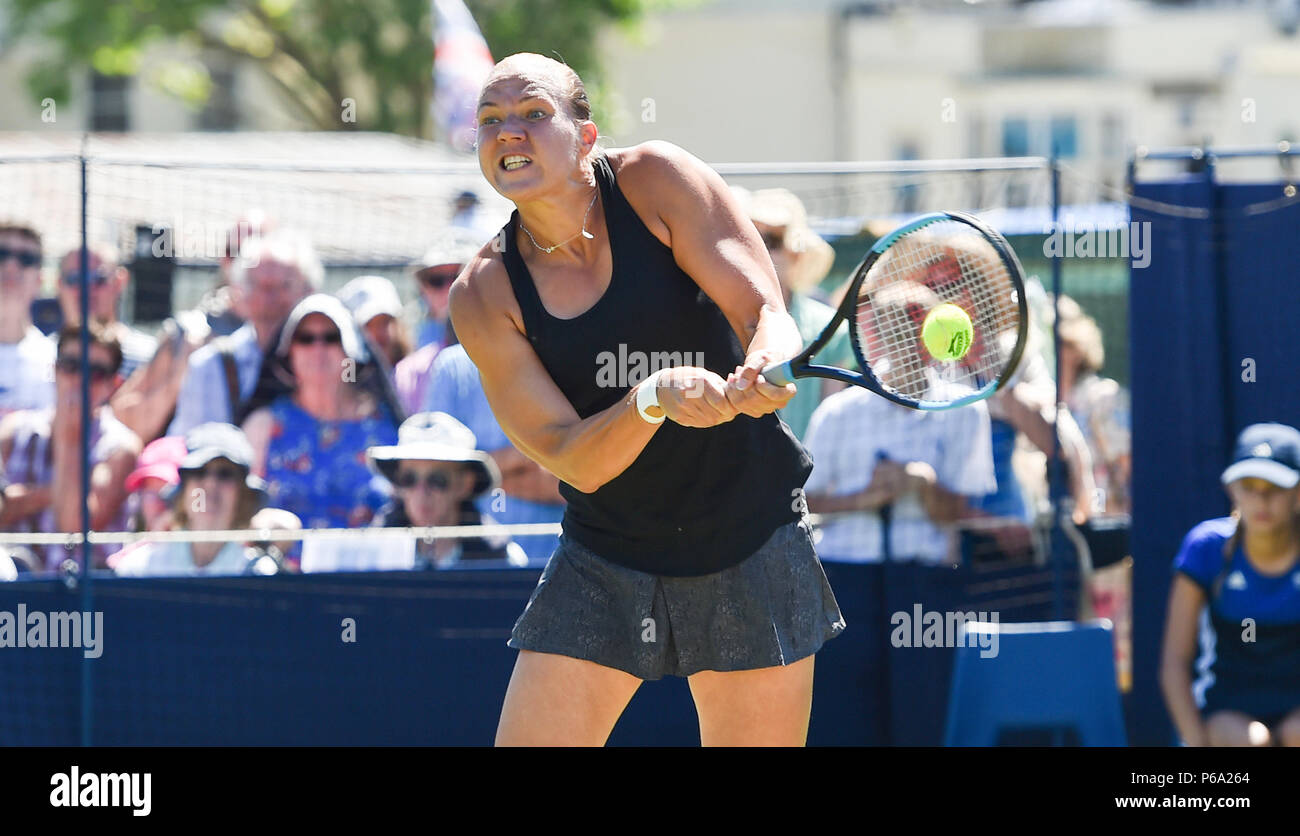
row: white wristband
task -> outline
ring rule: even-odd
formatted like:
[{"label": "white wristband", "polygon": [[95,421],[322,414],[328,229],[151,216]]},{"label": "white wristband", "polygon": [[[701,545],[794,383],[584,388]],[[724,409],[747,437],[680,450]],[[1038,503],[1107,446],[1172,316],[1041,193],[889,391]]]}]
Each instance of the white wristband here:
[{"label": "white wristband", "polygon": [[638,388],[636,399],[636,408],[641,418],[651,424],[661,424],[665,419],[667,415],[661,415],[657,417],[649,415],[646,410],[650,406],[660,407],[657,391],[659,377],[663,373],[662,369],[653,373],[643,381]]}]

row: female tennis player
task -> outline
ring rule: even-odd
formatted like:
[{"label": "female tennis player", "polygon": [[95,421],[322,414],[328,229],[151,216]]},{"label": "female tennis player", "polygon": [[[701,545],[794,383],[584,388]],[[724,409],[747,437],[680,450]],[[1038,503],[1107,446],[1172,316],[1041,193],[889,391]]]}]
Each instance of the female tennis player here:
[{"label": "female tennis player", "polygon": [[520,651],[506,694],[496,738],[497,745],[603,745],[641,681],[673,674],[689,678],[704,745],[803,745],[808,732],[815,652],[845,626],[812,544],[801,489],[812,467],[808,454],[774,413],[791,399],[795,386],[776,387],[759,377],[764,366],[796,355],[802,346],[762,241],[720,177],[696,158],[665,142],[602,152],[582,81],[570,68],[540,55],[516,54],[497,64],[484,86],[478,108],[478,157],[485,178],[517,208],[496,242],[485,246],[454,283],[450,297],[453,326],[480,371],[485,393],[503,429],[520,450],[560,477],[567,506],[561,539],[507,644]]},{"label": "female tennis player", "polygon": [[1201,522],[1188,533],[1175,560],[1160,673],[1165,700],[1183,742],[1195,746],[1300,745],[1300,431],[1286,425],[1273,423],[1249,425],[1239,434],[1235,459],[1220,477],[1233,502],[1234,516]]}]

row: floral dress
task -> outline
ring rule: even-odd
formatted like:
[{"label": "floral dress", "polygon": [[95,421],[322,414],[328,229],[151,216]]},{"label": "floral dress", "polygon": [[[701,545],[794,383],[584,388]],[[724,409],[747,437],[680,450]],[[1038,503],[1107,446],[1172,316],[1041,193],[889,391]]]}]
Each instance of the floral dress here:
[{"label": "floral dress", "polygon": [[383,405],[372,415],[359,420],[326,421],[315,418],[300,407],[288,396],[280,396],[269,406],[273,421],[266,459],[266,475],[270,506],[290,511],[300,518],[305,528],[347,528],[365,526],[388,500],[391,490],[385,480],[371,472],[366,463],[366,451],[370,446],[395,444],[397,439],[396,421],[387,406]]}]

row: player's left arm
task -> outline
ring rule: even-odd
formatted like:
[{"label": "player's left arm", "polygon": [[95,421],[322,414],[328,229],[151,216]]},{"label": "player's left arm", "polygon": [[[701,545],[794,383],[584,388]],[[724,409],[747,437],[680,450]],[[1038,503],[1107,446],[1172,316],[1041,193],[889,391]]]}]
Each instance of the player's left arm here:
[{"label": "player's left arm", "polygon": [[773,362],[793,358],[802,348],[801,337],[785,306],[775,268],[752,222],[748,219],[722,178],[699,159],[671,143],[649,142],[624,152],[620,175],[643,217],[651,211],[667,235],[677,264],[694,279],[723,312],[745,350],[747,359],[738,373],[729,377],[728,397],[743,413],[757,417],[783,407],[796,391],[793,385],[780,387],[757,381],[761,369]]}]

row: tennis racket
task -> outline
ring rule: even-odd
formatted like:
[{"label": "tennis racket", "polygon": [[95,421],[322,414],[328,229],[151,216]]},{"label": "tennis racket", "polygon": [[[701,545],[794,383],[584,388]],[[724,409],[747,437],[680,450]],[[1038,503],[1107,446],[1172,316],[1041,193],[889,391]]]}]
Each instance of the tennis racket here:
[{"label": "tennis racket", "polygon": [[[877,241],[853,273],[843,300],[823,332],[795,358],[763,369],[765,379],[780,386],[799,378],[822,377],[860,386],[901,405],[922,411],[958,408],[989,397],[1006,383],[1020,362],[1028,332],[1023,270],[1009,244],[999,233],[975,217],[960,212],[941,212],[918,217]],[[972,337],[967,351],[960,359],[944,360],[931,356],[922,339],[922,326],[931,310],[944,303],[959,306],[971,319]],[[858,371],[811,364],[812,357],[826,345],[846,320]]]}]

